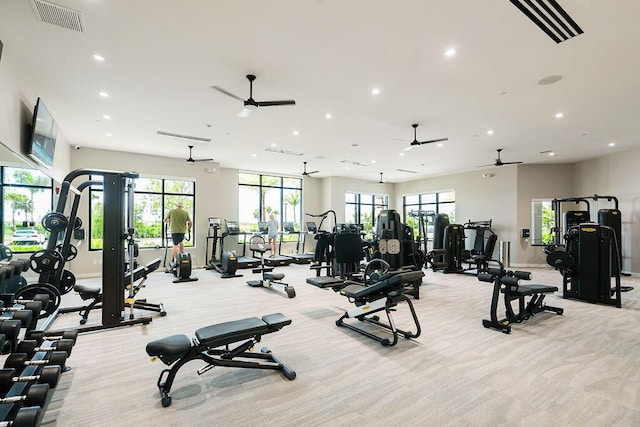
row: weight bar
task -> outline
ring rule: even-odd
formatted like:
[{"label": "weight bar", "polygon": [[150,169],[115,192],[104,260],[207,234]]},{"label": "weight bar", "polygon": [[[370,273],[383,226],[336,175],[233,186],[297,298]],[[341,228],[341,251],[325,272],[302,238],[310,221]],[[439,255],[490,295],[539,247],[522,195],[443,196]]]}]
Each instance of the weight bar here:
[{"label": "weight bar", "polygon": [[47,341],[40,343],[34,340],[23,340],[18,343],[15,350],[16,353],[24,353],[30,356],[38,352],[48,352],[61,351],[66,352],[67,356],[70,356],[74,345],[74,339],[61,339],[56,341]]},{"label": "weight bar", "polygon": [[64,330],[61,335],[54,335],[49,333],[45,331],[41,331],[35,330],[27,332],[25,339],[30,340],[35,340],[39,345],[46,341],[56,341],[64,339],[71,339],[75,345],[78,334],[78,330],[74,329],[70,329],[68,330]]},{"label": "weight bar", "polygon": [[13,353],[7,356],[4,364],[4,368],[14,368],[18,372],[22,372],[22,370],[28,366],[39,366],[58,365],[64,368],[68,355],[65,351],[53,351],[48,353],[41,359],[35,360],[31,360],[31,355],[24,353]]},{"label": "weight bar", "polygon": [[28,387],[25,394],[15,396],[0,398],[0,404],[12,404],[19,403],[23,406],[37,406],[42,408],[46,403],[47,397],[50,390],[50,385],[45,383],[43,384],[33,384]]},{"label": "weight bar", "polygon": [[6,392],[11,389],[12,384],[25,382],[32,383],[48,384],[51,388],[55,388],[62,371],[62,367],[58,365],[50,365],[42,367],[38,374],[33,375],[17,376],[16,374],[16,370],[12,368],[4,369],[0,369],[0,390],[6,393]]}]

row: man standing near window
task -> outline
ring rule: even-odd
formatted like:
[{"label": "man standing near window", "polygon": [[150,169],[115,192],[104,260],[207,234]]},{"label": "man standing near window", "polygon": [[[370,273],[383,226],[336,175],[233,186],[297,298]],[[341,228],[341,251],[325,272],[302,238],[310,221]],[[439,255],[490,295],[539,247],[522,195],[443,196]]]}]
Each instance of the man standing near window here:
[{"label": "man standing near window", "polygon": [[178,252],[184,254],[184,239],[187,232],[191,233],[192,223],[189,213],[183,209],[183,205],[182,202],[178,202],[175,208],[170,210],[164,219],[164,222],[169,225],[171,232],[173,244],[174,245],[172,251],[173,258],[172,265],[177,261]]}]

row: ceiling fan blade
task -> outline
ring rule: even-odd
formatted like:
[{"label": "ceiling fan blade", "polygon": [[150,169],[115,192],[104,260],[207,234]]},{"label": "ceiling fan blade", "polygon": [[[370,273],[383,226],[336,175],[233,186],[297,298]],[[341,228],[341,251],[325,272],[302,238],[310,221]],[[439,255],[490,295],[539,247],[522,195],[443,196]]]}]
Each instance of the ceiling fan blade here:
[{"label": "ceiling fan blade", "polygon": [[495,166],[499,166],[499,164],[491,163],[493,164],[488,164],[476,166],[479,167],[484,167]]},{"label": "ceiling fan blade", "polygon": [[501,162],[501,165],[518,164],[524,163],[521,161],[517,161],[515,162]]},{"label": "ceiling fan blade", "polygon": [[215,159],[211,158],[207,158],[209,159],[192,159],[193,162],[205,162],[212,161]]},{"label": "ceiling fan blade", "polygon": [[261,107],[272,106],[290,105],[294,105],[296,104],[295,100],[280,100],[276,101],[264,101],[256,102],[257,105]]},{"label": "ceiling fan blade", "polygon": [[313,171],[307,172],[307,175],[316,174],[314,173],[319,173],[319,171],[315,170],[317,171]]},{"label": "ceiling fan blade", "polygon": [[410,151],[414,146],[413,144],[403,149],[403,151]]},{"label": "ceiling fan blade", "polygon": [[222,88],[214,85],[215,86],[211,86],[211,88],[216,90],[224,94],[242,102],[246,101],[242,98],[234,94],[233,94]]},{"label": "ceiling fan blade", "polygon": [[431,140],[423,141],[418,142],[418,144],[422,145],[424,144],[428,144],[437,142],[446,141],[449,139],[447,138],[438,138],[440,139],[435,139]]}]

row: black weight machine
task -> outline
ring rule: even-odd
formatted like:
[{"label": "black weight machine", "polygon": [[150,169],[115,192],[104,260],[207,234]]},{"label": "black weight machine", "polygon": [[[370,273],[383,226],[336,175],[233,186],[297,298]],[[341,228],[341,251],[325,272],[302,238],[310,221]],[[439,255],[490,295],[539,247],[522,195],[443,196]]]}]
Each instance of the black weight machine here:
[{"label": "black weight machine", "polygon": [[[306,215],[315,218],[321,218],[319,225],[315,229],[316,231],[314,237],[316,244],[313,263],[309,266],[316,273],[315,277],[305,279],[307,283],[323,288],[342,284],[344,280],[336,276],[334,261],[335,261],[335,242],[336,228],[337,224],[335,211],[329,210],[320,214],[314,214],[306,213]],[[322,227],[325,221],[330,215],[333,220],[333,224],[329,230],[324,230]],[[309,231],[310,223],[307,221],[307,227]],[[326,276],[321,276],[324,269]]]},{"label": "black weight machine", "polygon": [[[494,260],[488,260],[488,262],[499,264],[499,268],[487,268],[486,272],[478,273],[478,280],[485,282],[493,283],[493,288],[490,314],[490,318],[482,321],[484,327],[493,329],[507,334],[511,333],[511,324],[523,322],[538,313],[547,311],[562,315],[564,309],[545,305],[544,301],[546,294],[555,292],[559,289],[554,286],[535,284],[521,285],[520,280],[531,280],[531,272],[506,270],[501,262]],[[501,292],[503,296],[506,318],[500,319],[497,312]],[[512,301],[517,301],[518,307],[518,312],[513,311]],[[528,297],[529,301],[524,300]]]},{"label": "black weight machine", "polygon": [[[206,240],[206,245],[205,254],[209,253],[209,243],[211,240],[211,257],[208,262],[206,269],[209,270],[215,270],[221,274],[221,278],[225,278],[242,277],[242,275],[236,273],[238,266],[237,257],[235,251],[226,251],[222,250],[222,241],[226,234],[218,235],[222,227],[220,218],[216,217],[210,217],[208,224],[209,225]],[[221,241],[221,253],[220,260],[217,259],[217,253],[218,241]]]},{"label": "black weight machine", "polygon": [[263,287],[269,289],[277,289],[282,291],[286,294],[288,298],[295,298],[295,289],[291,286],[280,281],[286,276],[281,273],[272,273],[273,268],[265,265],[264,260],[264,253],[271,251],[271,247],[267,244],[261,235],[254,235],[250,241],[250,249],[253,253],[258,252],[261,256],[261,263],[259,267],[252,270],[255,273],[261,273],[261,279],[247,281],[247,284],[252,287]]},{"label": "black weight machine", "polygon": [[[137,178],[139,174],[132,172],[118,172],[99,170],[80,169],[71,172],[65,177],[61,187],[56,213],[63,214],[69,195],[73,193],[73,206],[67,222],[67,227],[62,247],[64,251],[66,240],[71,238],[69,227],[73,230],[75,226],[77,209],[82,189],[92,185],[101,185],[103,192],[103,201],[104,209],[103,216],[102,285],[102,323],[98,325],[83,326],[76,329],[80,332],[85,332],[139,324],[148,324],[152,321],[152,317],[146,316],[124,320],[125,299],[124,294],[127,287],[125,260],[128,250],[125,245],[133,225],[134,216],[133,209],[133,180]],[[102,181],[87,181],[79,185],[77,190],[72,189],[72,183],[77,177],[86,176],[102,176]],[[55,245],[57,234],[49,238],[49,245]],[[69,309],[59,313],[79,310]],[[53,335],[64,331],[52,331]],[[134,265],[130,259],[130,266]],[[60,257],[65,257],[64,252]]]},{"label": "black weight machine", "polygon": [[462,256],[463,262],[467,263],[468,267],[463,272],[477,275],[478,273],[485,272],[488,267],[488,261],[492,259],[497,241],[497,236],[492,229],[492,220],[473,221],[469,220],[467,223],[463,224],[463,229],[475,232],[473,247],[468,250],[464,250]]},{"label": "black weight machine", "polygon": [[435,221],[436,213],[430,210],[419,210],[417,211],[410,211],[409,216],[418,220],[418,235],[416,241],[417,252],[419,252],[422,262],[419,268],[425,267],[427,254],[430,252],[428,248],[428,226],[433,225]]}]

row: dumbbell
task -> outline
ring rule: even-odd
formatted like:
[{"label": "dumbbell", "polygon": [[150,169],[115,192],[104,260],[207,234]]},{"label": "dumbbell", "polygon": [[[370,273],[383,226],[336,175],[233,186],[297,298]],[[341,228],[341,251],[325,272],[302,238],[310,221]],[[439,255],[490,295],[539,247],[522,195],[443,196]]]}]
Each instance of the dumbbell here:
[{"label": "dumbbell", "polygon": [[41,408],[36,406],[32,406],[30,407],[23,407],[19,409],[12,420],[8,420],[0,421],[0,427],[33,427],[38,425],[38,422],[41,416]]},{"label": "dumbbell", "polygon": [[14,396],[8,396],[0,399],[0,404],[19,404],[22,406],[33,406],[44,407],[50,388],[49,384],[43,383],[45,384],[31,384],[22,392],[27,393]]},{"label": "dumbbell", "polygon": [[20,321],[20,328],[28,328],[33,320],[33,312],[30,310],[17,310],[17,311],[5,313],[4,315],[0,315],[0,322],[10,321],[12,320],[16,320]]},{"label": "dumbbell", "polygon": [[31,356],[25,353],[12,353],[5,359],[4,368],[14,368],[18,372],[20,372],[28,366],[39,366],[58,365],[64,368],[68,355],[65,351],[52,351],[41,357],[35,357],[31,360]]},{"label": "dumbbell", "polygon": [[36,330],[28,331],[26,334],[25,339],[37,341],[39,345],[45,341],[55,341],[63,339],[69,339],[73,340],[73,344],[75,345],[78,334],[78,330],[74,329],[69,329],[64,331],[60,334],[51,334],[44,331]]},{"label": "dumbbell", "polygon": [[48,384],[51,388],[55,388],[62,371],[62,367],[58,365],[48,365],[42,367],[39,369],[25,369],[25,375],[21,376],[17,376],[16,370],[13,368],[0,369],[0,392],[7,393],[15,383],[31,383]]},{"label": "dumbbell", "polygon": [[33,316],[38,317],[43,308],[43,303],[40,301],[30,301],[25,303],[18,306],[14,306],[0,307],[0,313],[14,313],[23,310],[27,310],[32,312]]},{"label": "dumbbell", "polygon": [[63,351],[70,357],[74,343],[72,339],[61,339],[56,341],[47,341],[39,343],[34,340],[23,340],[18,343],[15,350],[15,353],[24,353],[30,356],[38,352],[46,352]]},{"label": "dumbbell", "polygon": [[0,307],[5,306],[11,306],[15,304],[25,304],[30,302],[39,301],[42,303],[42,309],[45,310],[47,309],[50,299],[50,295],[46,294],[37,294],[33,296],[33,299],[21,299],[23,298],[16,299],[14,293],[2,293],[0,296],[0,303]]},{"label": "dumbbell", "polygon": [[0,349],[2,349],[2,353],[10,352],[14,350],[17,345],[18,337],[20,333],[21,323],[19,320],[6,320],[0,322],[0,335],[4,335],[5,339],[4,343]]}]

